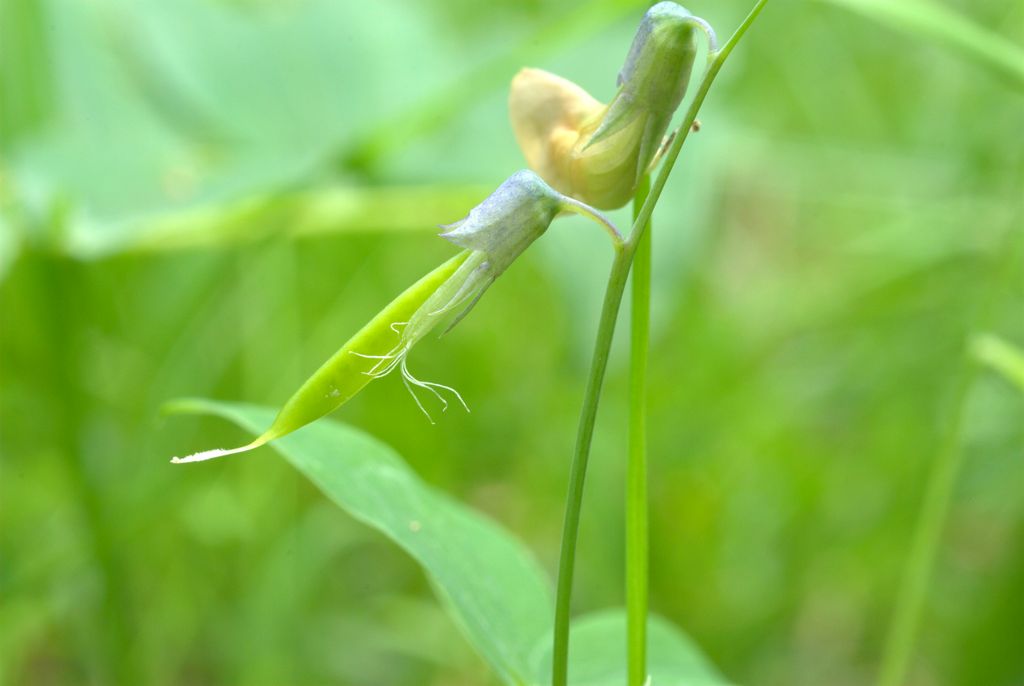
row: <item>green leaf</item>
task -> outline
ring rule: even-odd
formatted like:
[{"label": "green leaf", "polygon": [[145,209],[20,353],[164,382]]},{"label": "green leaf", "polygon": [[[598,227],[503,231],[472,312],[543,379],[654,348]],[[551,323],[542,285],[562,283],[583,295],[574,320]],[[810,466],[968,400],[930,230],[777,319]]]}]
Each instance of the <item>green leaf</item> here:
[{"label": "green leaf", "polygon": [[525,64],[538,61],[539,57],[585,37],[595,35],[621,17],[635,10],[635,3],[630,0],[598,0],[567,9],[542,23],[540,29],[513,48],[475,65],[465,73],[417,101],[394,116],[378,119],[376,125],[350,147],[338,151],[334,159],[338,167],[371,169],[380,164],[381,159],[408,146],[418,138],[426,136],[456,118],[462,111],[466,102],[470,102],[499,85],[504,88],[513,74]]},{"label": "green leaf", "polygon": [[[626,646],[626,613],[621,608],[588,614],[573,620],[570,641],[570,683],[574,686],[622,686],[627,683]],[[730,682],[720,675],[694,644],[675,627],[661,617],[650,616],[648,627],[648,664],[651,686],[727,686]],[[536,654],[540,656],[535,664],[534,679],[537,684],[546,684],[550,681],[551,658],[551,640],[549,634],[537,646]]]},{"label": "green leaf", "polygon": [[[391,448],[359,430],[331,420],[321,420],[271,444],[336,504],[360,521],[380,531],[410,554],[425,570],[445,607],[473,646],[505,683],[515,686],[542,686],[549,683],[553,603],[549,581],[528,549],[512,535],[487,518],[423,483]],[[574,686],[621,686],[626,683],[625,636],[625,612],[618,609],[584,615],[572,623],[570,683]],[[649,627],[649,663],[654,686],[725,686],[729,685],[690,640],[665,620],[651,616]],[[174,403],[175,411],[218,415],[255,434],[274,418],[275,410],[251,405],[190,399]]]},{"label": "green leaf", "polygon": [[[228,2],[221,0],[111,0],[83,3],[72,0],[0,0],[0,173],[34,221],[26,226],[29,242],[81,258],[141,250],[232,244],[265,238],[351,230],[424,229],[461,215],[484,195],[473,186],[397,187],[359,186],[359,175],[421,138],[449,126],[485,93],[503,89],[512,73],[525,62],[596,33],[633,8],[632,0],[603,0],[562,9],[514,9],[533,29],[507,47],[494,37],[507,34],[502,25],[486,27],[488,12],[459,37],[460,50],[445,50],[446,36],[431,18],[432,3]],[[337,161],[358,158],[357,176],[338,177]],[[369,31],[354,31],[339,39],[339,27],[389,27],[384,38]],[[46,224],[56,208],[62,208],[67,222],[58,233]],[[461,50],[482,56],[468,64]]]},{"label": "green leaf", "polygon": [[972,338],[970,345],[971,354],[979,362],[999,373],[1019,389],[1024,392],[1024,351],[1011,343],[995,335],[986,333],[977,335]]},{"label": "green leaf", "polygon": [[[530,683],[530,654],[538,638],[550,630],[553,602],[548,581],[529,550],[497,524],[423,483],[390,447],[353,428],[324,419],[273,443],[275,448],[337,504],[354,517],[385,534],[422,565],[455,620],[469,640],[506,684],[518,686]],[[275,418],[274,409],[190,399],[176,404],[178,410],[219,415],[249,431],[258,432]]]},{"label": "green leaf", "polygon": [[346,186],[320,187],[294,191],[273,191],[191,209],[161,212],[120,222],[110,222],[103,232],[75,231],[62,249],[75,257],[92,259],[122,253],[148,253],[236,246],[262,241],[273,237],[295,239],[329,234],[371,232],[405,232],[436,233],[436,223],[459,217],[488,194],[488,187],[473,185],[428,185],[415,186],[384,185],[369,187]]},{"label": "green leaf", "polygon": [[[329,420],[323,420],[273,442],[272,446],[340,507],[357,519],[381,531],[423,566],[439,597],[472,645],[505,683],[514,686],[541,686],[550,682],[552,599],[549,581],[533,555],[504,528],[425,484],[390,447],[360,430]],[[571,686],[622,686],[626,681],[626,615],[622,608],[585,615],[572,622]],[[662,618],[651,616],[649,629],[651,686],[724,686],[728,684],[689,640]],[[174,412],[210,414],[221,417],[257,433],[275,417],[272,409],[241,403],[188,399],[174,402]]]},{"label": "green leaf", "polygon": [[1024,90],[1024,50],[1010,41],[981,27],[947,7],[931,0],[819,0],[850,9],[881,23],[931,41],[990,71],[1006,80],[1017,89]]}]

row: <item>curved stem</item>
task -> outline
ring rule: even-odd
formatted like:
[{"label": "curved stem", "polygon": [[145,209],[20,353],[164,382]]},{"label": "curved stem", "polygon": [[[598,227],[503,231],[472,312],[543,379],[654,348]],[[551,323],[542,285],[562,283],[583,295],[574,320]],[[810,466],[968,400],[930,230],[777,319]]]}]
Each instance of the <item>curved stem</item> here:
[{"label": "curved stem", "polygon": [[552,673],[552,685],[557,686],[568,686],[568,650],[572,587],[581,508],[588,458],[602,385],[617,317],[632,259],[632,251],[617,248],[606,290],[589,374],[579,421],[577,436],[571,468],[561,544],[555,613]]},{"label": "curved stem", "polygon": [[[649,220],[635,251],[631,290],[630,378],[629,393],[629,441],[626,498],[626,582],[628,686],[643,686],[647,678],[646,642],[648,605],[648,525],[646,404],[651,292],[651,227]],[[645,176],[640,183],[634,201],[634,215],[638,214],[647,196],[650,185],[649,178]]]},{"label": "curved stem", "polygon": [[617,249],[624,241],[623,236],[612,222],[602,213],[596,209],[571,197],[563,196],[562,205],[563,210],[572,212],[591,219],[603,227],[612,239],[614,245]]},{"label": "curved stem", "polygon": [[688,21],[694,26],[704,33],[708,42],[708,47],[709,53],[713,54],[717,52],[719,48],[716,34],[712,26],[705,20],[696,16],[691,16]]},{"label": "curved stem", "polygon": [[722,49],[709,55],[709,64],[677,135],[667,153],[661,170],[635,219],[629,237],[616,247],[616,254],[607,285],[593,356],[578,427],[577,439],[571,468],[559,562],[552,657],[552,686],[568,686],[569,623],[576,547],[586,470],[598,403],[619,307],[634,255],[681,148],[712,83],[732,50],[766,4],[768,0],[758,0],[751,12]]}]

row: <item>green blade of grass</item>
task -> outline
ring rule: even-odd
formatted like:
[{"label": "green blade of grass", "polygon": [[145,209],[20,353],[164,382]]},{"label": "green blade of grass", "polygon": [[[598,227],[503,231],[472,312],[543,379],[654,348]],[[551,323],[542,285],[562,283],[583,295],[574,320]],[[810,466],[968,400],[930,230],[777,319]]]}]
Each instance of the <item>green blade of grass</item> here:
[{"label": "green blade of grass", "polygon": [[953,52],[1004,79],[1016,89],[1024,91],[1024,50],[1007,39],[982,27],[947,7],[931,0],[818,0],[854,11],[880,23],[932,42]]},{"label": "green blade of grass", "polygon": [[970,346],[971,353],[975,360],[999,373],[1022,391],[1024,391],[1024,352],[1020,348],[993,334],[985,333],[973,336]]}]

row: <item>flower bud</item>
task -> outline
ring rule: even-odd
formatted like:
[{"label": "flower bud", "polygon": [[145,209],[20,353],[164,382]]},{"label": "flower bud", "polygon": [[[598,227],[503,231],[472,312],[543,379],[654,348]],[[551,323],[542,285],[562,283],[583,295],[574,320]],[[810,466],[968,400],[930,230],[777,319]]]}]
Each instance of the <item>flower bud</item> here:
[{"label": "flower bud", "polygon": [[531,168],[558,191],[605,210],[623,206],[634,195],[637,183],[655,158],[672,116],[685,94],[696,52],[695,17],[674,2],[662,2],[649,9],[641,23],[618,79],[619,89],[608,107],[603,105],[576,84],[542,70],[522,69],[513,80],[510,95],[510,114],[516,138]]}]

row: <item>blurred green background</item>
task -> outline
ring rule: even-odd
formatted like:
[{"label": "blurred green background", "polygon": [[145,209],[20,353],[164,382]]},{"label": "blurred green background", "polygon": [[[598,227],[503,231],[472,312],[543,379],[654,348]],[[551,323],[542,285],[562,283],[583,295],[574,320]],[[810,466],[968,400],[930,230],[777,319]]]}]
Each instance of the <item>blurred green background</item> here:
[{"label": "blurred green background", "polygon": [[[0,684],[303,684],[477,686],[493,682],[436,604],[419,568],[381,537],[350,520],[267,448],[248,456],[174,468],[168,457],[241,441],[242,433],[218,420],[160,416],[161,403],[187,394],[276,405],[391,297],[453,252],[434,227],[458,218],[523,163],[504,112],[507,85],[518,66],[538,66],[566,75],[606,101],[646,3],[623,0],[543,2],[256,0],[1,0],[0,22]],[[930,466],[958,418],[963,421],[963,459],[909,684],[1021,686],[1024,677],[1024,394],[1000,375],[971,368],[967,341],[979,330],[1024,343],[1024,91],[1020,83],[945,41],[825,2],[773,1],[722,72],[656,212],[651,408],[652,607],[684,627],[733,681],[754,686],[856,686],[873,680]],[[416,373],[458,387],[472,407],[429,424],[395,378],[375,383],[335,415],[393,444],[428,482],[482,509],[524,538],[553,574],[570,451],[609,257],[606,239],[583,220],[565,219],[525,254],[454,333],[416,348]],[[621,604],[626,381],[621,328],[602,405],[585,506],[577,587],[579,610]],[[1024,38],[1024,3],[1017,0],[942,0],[978,27],[1019,46]],[[692,0],[686,5],[727,36],[750,7],[746,0]]]}]

